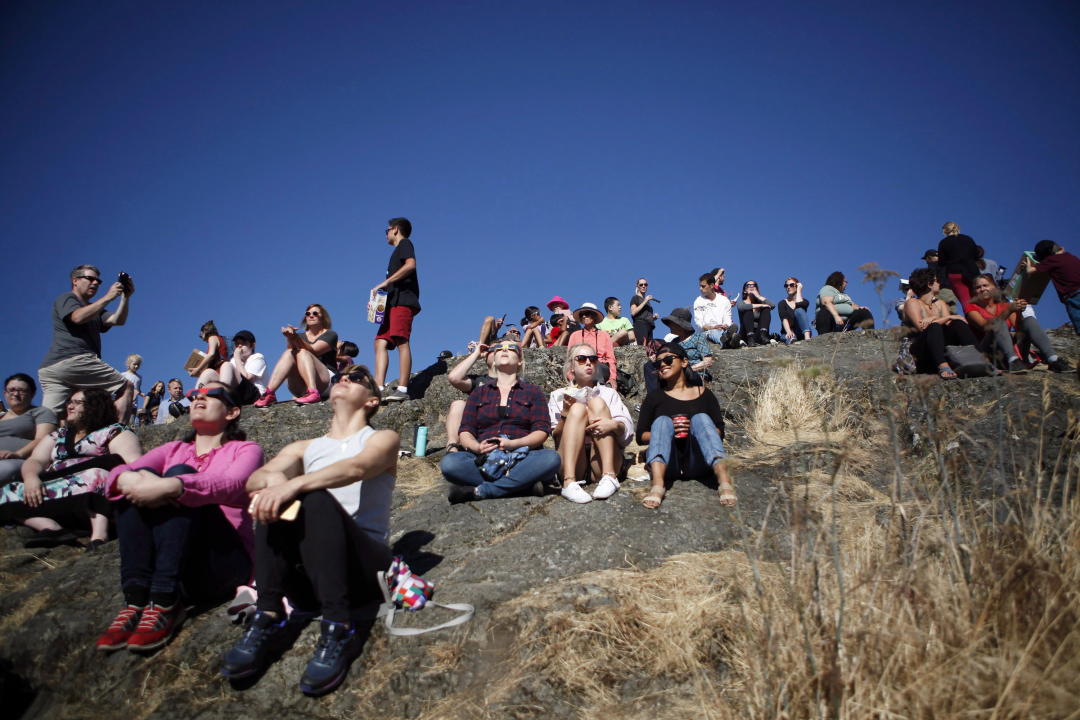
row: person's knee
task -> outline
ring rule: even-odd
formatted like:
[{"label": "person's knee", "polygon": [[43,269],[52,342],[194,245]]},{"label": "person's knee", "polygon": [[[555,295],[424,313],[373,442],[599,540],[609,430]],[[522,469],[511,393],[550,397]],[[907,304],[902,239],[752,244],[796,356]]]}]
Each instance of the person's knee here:
[{"label": "person's knee", "polygon": [[696,413],[690,419],[691,425],[692,427],[707,428],[715,428],[711,417],[706,413]]},{"label": "person's knee", "polygon": [[606,403],[598,396],[589,399],[587,403],[588,409],[592,410],[594,413],[605,412],[608,410]]},{"label": "person's knee", "polygon": [[566,414],[566,419],[580,419],[588,416],[588,408],[586,404],[574,402],[570,407]]},{"label": "person's knee", "polygon": [[465,469],[470,465],[475,463],[475,456],[468,452],[460,451],[445,455],[440,462],[440,470],[446,479],[457,478],[461,477]]},{"label": "person's knee", "polygon": [[654,419],[651,427],[654,432],[658,430],[669,429],[674,430],[674,425],[671,417],[662,414]]}]

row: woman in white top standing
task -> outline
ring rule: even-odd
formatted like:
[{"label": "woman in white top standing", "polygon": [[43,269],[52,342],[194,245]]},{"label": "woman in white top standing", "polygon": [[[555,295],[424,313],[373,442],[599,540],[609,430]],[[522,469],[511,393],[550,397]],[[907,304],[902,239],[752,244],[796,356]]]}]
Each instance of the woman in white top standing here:
[{"label": "woman in white top standing", "polygon": [[[549,400],[549,409],[552,431],[562,463],[562,496],[574,502],[586,503],[594,499],[607,499],[619,489],[617,475],[621,467],[621,452],[632,436],[633,424],[630,414],[617,391],[606,385],[599,385],[596,371],[599,360],[597,350],[589,344],[579,343],[569,349],[565,371],[571,385],[553,392]],[[601,479],[591,495],[582,488],[587,468]]]}]

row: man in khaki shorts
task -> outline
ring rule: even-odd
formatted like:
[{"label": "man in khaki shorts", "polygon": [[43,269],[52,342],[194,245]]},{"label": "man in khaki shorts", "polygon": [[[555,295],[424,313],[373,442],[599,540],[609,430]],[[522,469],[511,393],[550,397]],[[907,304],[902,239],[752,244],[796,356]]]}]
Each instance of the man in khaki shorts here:
[{"label": "man in khaki shorts", "polygon": [[[75,389],[101,388],[113,392],[120,421],[125,423],[129,420],[133,387],[120,373],[100,359],[101,347],[100,334],[126,322],[130,296],[135,290],[130,278],[124,275],[124,282],[114,282],[99,300],[91,302],[101,283],[100,271],[93,265],[79,265],[70,272],[72,289],[56,298],[52,310],[53,342],[38,371],[43,394],[42,406],[59,413]],[[117,296],[121,299],[116,310],[110,313],[105,307]]]}]

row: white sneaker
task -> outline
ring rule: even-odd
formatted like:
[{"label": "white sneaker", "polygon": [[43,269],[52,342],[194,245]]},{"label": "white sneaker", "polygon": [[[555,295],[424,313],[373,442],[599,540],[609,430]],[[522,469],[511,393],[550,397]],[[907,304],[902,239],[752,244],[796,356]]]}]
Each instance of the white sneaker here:
[{"label": "white sneaker", "polygon": [[592,495],[593,499],[607,499],[619,489],[620,485],[616,477],[606,473],[600,480]]},{"label": "white sneaker", "polygon": [[561,491],[561,495],[565,498],[573,502],[584,504],[590,502],[593,498],[581,486],[577,481],[565,487]]}]

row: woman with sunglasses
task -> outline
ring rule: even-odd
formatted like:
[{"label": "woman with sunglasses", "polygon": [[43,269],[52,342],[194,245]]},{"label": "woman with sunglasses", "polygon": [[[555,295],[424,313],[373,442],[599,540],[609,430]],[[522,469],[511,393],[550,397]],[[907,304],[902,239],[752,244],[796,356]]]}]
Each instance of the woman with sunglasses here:
[{"label": "woman with sunglasses", "polygon": [[653,330],[659,317],[655,312],[651,303],[653,301],[660,302],[648,293],[649,283],[647,279],[642,277],[637,280],[635,291],[630,303],[630,315],[633,326],[634,336],[638,344],[645,345],[652,337]]},{"label": "woman with sunglasses", "polygon": [[73,543],[78,535],[69,527],[63,527],[59,521],[67,522],[69,518],[89,515],[91,532],[89,549],[96,548],[108,539],[108,512],[111,508],[102,496],[110,469],[122,463],[135,460],[142,453],[138,437],[118,421],[116,407],[110,391],[95,389],[75,390],[66,405],[66,424],[38,443],[21,468],[22,482],[13,482],[0,488],[0,522],[18,522],[37,531],[37,535],[26,542],[27,547],[44,547]]},{"label": "woman with sunglasses", "polygon": [[[554,476],[560,464],[559,454],[542,446],[551,431],[545,395],[538,386],[518,378],[523,352],[517,342],[500,341],[487,348],[487,354],[493,356],[490,364],[495,381],[475,388],[467,399],[457,440],[464,450],[446,455],[439,465],[446,479],[454,485],[448,494],[451,503],[497,498],[528,492],[543,493],[543,488]],[[486,459],[503,467],[487,466]]]},{"label": "woman with sunglasses", "polygon": [[803,285],[796,277],[790,277],[785,280],[784,287],[787,295],[777,306],[783,332],[781,336],[785,343],[789,345],[797,341],[811,339],[811,326],[807,314],[809,303],[802,295]]},{"label": "woman with sunglasses", "polygon": [[736,305],[739,316],[742,336],[747,345],[768,345],[770,341],[771,310],[776,306],[760,293],[757,281],[750,280],[745,282]]},{"label": "woman with sunglasses", "polygon": [[189,392],[191,431],[183,440],[165,443],[132,462],[114,468],[108,476],[107,497],[113,501],[120,556],[120,581],[126,605],[96,642],[98,650],[150,651],[167,643],[185,616],[185,603],[217,603],[232,597],[237,586],[250,583],[253,569],[253,533],[245,482],[263,462],[261,446],[248,440],[238,425],[241,411],[225,387],[218,382]]},{"label": "woman with sunglasses", "polygon": [[255,407],[266,407],[277,402],[275,391],[286,381],[296,403],[305,404],[319,402],[329,390],[331,379],[336,369],[337,333],[331,330],[332,322],[328,311],[318,303],[307,306],[303,320],[304,332],[291,325],[283,327],[281,331],[286,340],[286,348],[275,366],[265,392],[254,404]]},{"label": "woman with sunglasses", "polygon": [[[553,391],[548,403],[552,432],[562,464],[562,497],[577,503],[586,503],[594,499],[607,499],[619,489],[617,475],[621,467],[621,452],[632,436],[633,423],[629,412],[615,389],[598,383],[597,370],[600,359],[595,348],[587,343],[579,343],[570,348],[564,370],[571,385]],[[583,489],[586,473],[601,478],[591,495]]]},{"label": "woman with sunglasses", "polygon": [[592,303],[587,302],[574,312],[574,317],[581,327],[569,336],[567,346],[571,347],[580,344],[589,344],[595,349],[601,363],[596,369],[596,377],[598,382],[615,388],[617,380],[617,368],[613,342],[610,335],[597,327],[604,317],[597,307]]},{"label": "woman with sunglasses", "polygon": [[647,509],[659,508],[666,493],[666,483],[675,479],[699,478],[710,473],[714,475],[718,485],[721,505],[732,506],[736,503],[736,495],[724,462],[725,454],[721,436],[723,425],[722,413],[715,395],[700,384],[692,384],[687,380],[690,363],[685,349],[679,343],[672,342],[663,344],[657,353],[656,363],[661,386],[647,395],[641,407],[636,431],[638,444],[648,444],[647,459],[652,485],[642,502]]}]

